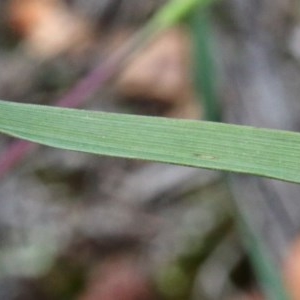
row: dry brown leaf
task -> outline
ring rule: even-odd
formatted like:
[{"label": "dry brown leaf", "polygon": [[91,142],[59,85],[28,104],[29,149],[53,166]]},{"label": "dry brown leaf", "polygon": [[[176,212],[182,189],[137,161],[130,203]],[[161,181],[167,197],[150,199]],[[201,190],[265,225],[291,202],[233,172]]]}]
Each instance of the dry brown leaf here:
[{"label": "dry brown leaf", "polygon": [[86,23],[77,16],[73,15],[61,1],[55,0],[24,0],[20,1],[16,0],[11,0],[9,8],[9,18],[11,24],[17,33],[21,34],[24,38],[24,46],[28,52],[34,56],[38,55],[42,58],[50,58],[70,49],[78,47],[82,47],[89,42],[90,34],[91,31]]},{"label": "dry brown leaf", "polygon": [[188,34],[183,28],[175,28],[163,34],[138,56],[134,60],[122,73],[117,83],[118,90],[123,97],[127,99],[133,98],[136,102],[140,98],[141,100],[150,99],[156,102],[170,105],[172,109],[166,114],[173,117],[194,118],[199,118],[199,108],[196,103],[194,93],[192,87],[189,69],[190,63],[189,59],[190,55],[190,42]]},{"label": "dry brown leaf", "polygon": [[107,262],[97,270],[88,285],[84,294],[77,299],[82,300],[114,300],[118,299],[127,300],[149,300],[154,299],[151,292],[148,281],[142,271],[129,260],[122,258],[116,259]]},{"label": "dry brown leaf", "polygon": [[292,300],[300,300],[300,239],[298,239],[292,246],[285,262],[284,267],[284,278],[287,289],[287,290],[290,294]]}]

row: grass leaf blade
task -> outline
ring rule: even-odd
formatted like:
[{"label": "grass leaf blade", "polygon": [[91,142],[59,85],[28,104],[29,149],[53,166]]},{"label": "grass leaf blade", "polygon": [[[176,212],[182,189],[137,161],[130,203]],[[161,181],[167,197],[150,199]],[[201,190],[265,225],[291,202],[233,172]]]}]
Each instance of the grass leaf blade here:
[{"label": "grass leaf blade", "polygon": [[128,115],[34,105],[0,101],[0,132],[23,139],[58,148],[111,156],[139,159],[212,169],[245,173],[300,183],[300,133],[280,131],[208,122]]}]

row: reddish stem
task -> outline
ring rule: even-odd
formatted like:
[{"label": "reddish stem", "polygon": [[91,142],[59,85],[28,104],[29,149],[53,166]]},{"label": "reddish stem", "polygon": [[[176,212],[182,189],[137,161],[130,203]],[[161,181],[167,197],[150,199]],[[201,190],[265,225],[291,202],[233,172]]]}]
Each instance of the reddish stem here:
[{"label": "reddish stem", "polygon": [[[69,90],[62,98],[55,102],[57,106],[73,108],[79,107],[91,96],[99,89],[105,85],[125,64],[130,58],[144,46],[145,46],[147,41],[154,37],[155,31],[151,27],[146,27],[136,34],[130,39],[120,48],[115,52],[105,61],[99,65],[85,77],[77,82],[74,87]],[[0,154],[0,178],[4,177],[11,170],[30,152],[37,148],[37,145],[31,143],[26,141],[17,140],[10,145]]]},{"label": "reddish stem", "polygon": [[[109,80],[110,80],[115,73],[117,68],[120,64],[120,59],[122,59],[122,55],[115,55],[112,59],[107,61],[103,64],[101,64],[84,78],[81,80],[72,88],[61,98],[56,101],[57,106],[73,108],[79,107],[92,95],[100,88]],[[25,156],[34,150],[38,148],[38,145],[30,142],[20,140],[16,140],[3,151],[0,155],[0,178],[4,177],[7,173],[13,169]]]}]

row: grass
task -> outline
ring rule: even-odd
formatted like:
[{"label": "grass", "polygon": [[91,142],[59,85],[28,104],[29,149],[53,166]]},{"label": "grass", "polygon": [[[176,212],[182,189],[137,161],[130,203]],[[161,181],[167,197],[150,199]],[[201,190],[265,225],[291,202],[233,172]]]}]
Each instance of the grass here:
[{"label": "grass", "polygon": [[[79,151],[95,154],[161,162],[196,167],[256,175],[291,182],[300,183],[300,133],[200,121],[177,120],[108,113],[16,103],[5,101],[0,101],[0,132],[9,135],[37,143],[67,150]],[[213,1],[207,0],[189,0],[185,1],[175,0],[164,7],[145,27],[134,42],[127,48],[121,60],[114,63],[122,64],[130,51],[140,47],[158,33],[175,24],[180,20],[188,17],[189,13],[197,7],[205,7]],[[262,241],[257,242],[256,233],[248,233],[256,248],[254,262],[261,267],[257,269],[263,282],[275,282],[266,278],[272,278],[274,267],[267,257]],[[266,294],[272,295],[272,299],[286,299],[278,278],[275,285],[282,293],[274,293],[274,284],[266,285]],[[208,98],[215,99],[211,80],[210,74],[207,93]],[[218,118],[216,109],[214,105],[208,110],[214,118]],[[209,50],[204,49],[202,56],[205,61]],[[206,75],[211,69],[210,63],[206,68]],[[202,83],[207,77],[201,73]],[[202,30],[207,33],[204,22]],[[199,23],[191,23],[195,27]],[[195,43],[202,43],[201,39]],[[207,105],[212,105],[210,100]]]}]

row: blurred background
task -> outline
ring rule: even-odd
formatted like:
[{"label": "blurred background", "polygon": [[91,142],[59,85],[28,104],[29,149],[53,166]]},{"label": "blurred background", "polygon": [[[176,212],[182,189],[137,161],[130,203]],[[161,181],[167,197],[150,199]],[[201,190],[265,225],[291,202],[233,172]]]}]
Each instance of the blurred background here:
[{"label": "blurred background", "polygon": [[[73,300],[139,300],[166,299],[172,300],[263,299],[260,281],[256,277],[243,242],[246,234],[243,230],[239,231],[236,223],[237,215],[243,220],[248,216],[248,226],[266,240],[267,253],[278,267],[286,256],[291,242],[296,239],[299,227],[298,186],[236,175],[227,177],[218,172],[139,161],[109,158],[18,143],[11,138],[0,135],[0,300]],[[22,102],[78,107],[95,110],[178,118],[220,120],[234,123],[294,130],[299,130],[299,112],[300,6],[296,0],[260,0],[256,1],[228,0],[220,1],[204,14],[194,12],[190,19],[162,33],[125,62],[115,59],[120,50],[166,1],[159,0],[0,0],[0,99]],[[102,76],[109,78],[103,85]],[[101,72],[92,72],[95,68]]]}]

